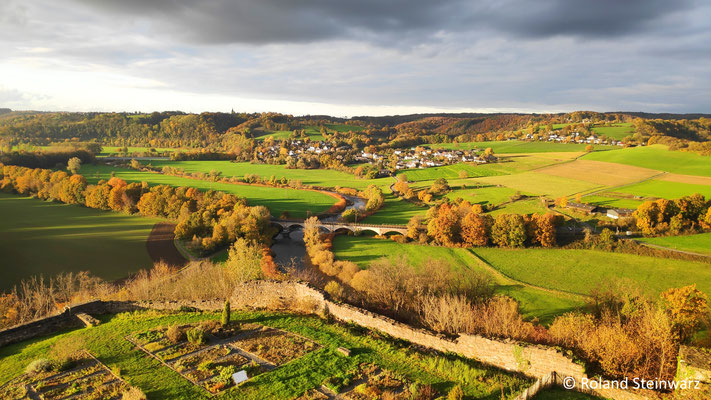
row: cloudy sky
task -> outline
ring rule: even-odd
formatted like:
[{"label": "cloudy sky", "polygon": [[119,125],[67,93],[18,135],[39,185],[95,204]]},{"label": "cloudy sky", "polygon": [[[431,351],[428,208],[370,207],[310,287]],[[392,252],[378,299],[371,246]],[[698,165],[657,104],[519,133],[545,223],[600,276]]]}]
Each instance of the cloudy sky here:
[{"label": "cloudy sky", "polygon": [[94,110],[275,111],[295,114],[372,115],[435,111],[568,111],[572,110],[676,112],[711,112],[711,2],[699,0],[352,0],[1,0],[0,5],[0,107],[19,109],[86,111]]}]

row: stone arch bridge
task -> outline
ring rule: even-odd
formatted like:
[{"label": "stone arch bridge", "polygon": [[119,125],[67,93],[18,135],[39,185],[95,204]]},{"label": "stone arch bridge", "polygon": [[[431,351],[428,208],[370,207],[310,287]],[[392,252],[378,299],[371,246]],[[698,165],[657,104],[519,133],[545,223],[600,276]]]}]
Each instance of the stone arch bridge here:
[{"label": "stone arch bridge", "polygon": [[[359,232],[370,231],[380,235],[388,233],[397,233],[405,235],[407,234],[407,227],[402,225],[383,225],[369,224],[319,221],[318,227],[328,232],[332,233],[342,229],[352,232]],[[281,220],[273,219],[270,223],[280,226],[285,230],[291,230],[295,228],[304,228],[304,221],[298,220]]]}]

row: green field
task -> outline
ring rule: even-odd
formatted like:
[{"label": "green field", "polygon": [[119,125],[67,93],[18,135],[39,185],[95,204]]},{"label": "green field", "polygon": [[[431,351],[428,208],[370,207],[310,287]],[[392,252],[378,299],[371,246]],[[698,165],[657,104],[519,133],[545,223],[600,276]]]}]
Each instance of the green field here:
[{"label": "green field", "polygon": [[514,279],[534,285],[573,293],[586,294],[597,288],[606,288],[616,281],[622,281],[629,287],[638,287],[642,292],[655,296],[669,288],[696,284],[698,288],[706,293],[711,293],[711,269],[707,263],[686,261],[589,250],[543,249],[534,248],[525,249],[475,248],[475,252],[499,271]]},{"label": "green field", "polygon": [[424,215],[427,211],[428,207],[421,207],[399,198],[388,189],[387,189],[383,191],[385,197],[385,201],[382,208],[380,209],[374,214],[364,219],[363,222],[370,224],[389,224],[404,225],[415,215]]},{"label": "green field", "polygon": [[126,277],[130,273],[149,267],[153,264],[146,250],[146,241],[153,226],[159,220],[86,208],[81,206],[60,204],[7,194],[0,194],[0,251],[3,255],[3,266],[0,270],[0,291],[9,289],[23,279],[42,274],[46,277],[52,277],[61,272],[91,271],[94,275],[110,280]]},{"label": "green field", "polygon": [[669,236],[649,238],[642,238],[638,240],[648,243],[680,250],[711,255],[711,233],[705,233],[701,234],[681,236]]},{"label": "green field", "polygon": [[481,165],[460,163],[458,164],[448,165],[436,167],[417,169],[403,170],[398,173],[404,173],[407,177],[408,181],[426,181],[441,178],[449,179],[460,178],[460,171],[465,171],[468,177],[482,177],[506,174],[498,164],[485,164]]},{"label": "green field", "polygon": [[[256,140],[263,140],[271,135],[275,139],[284,139],[288,138],[292,135],[293,131],[279,131],[258,129],[254,132]],[[355,126],[343,124],[325,124],[324,126],[328,132],[346,132],[350,131],[357,132],[364,130],[365,128],[359,126]],[[305,126],[303,129],[311,141],[319,141],[324,139],[321,134],[319,126]]]},{"label": "green field", "polygon": [[644,182],[614,189],[615,192],[626,193],[642,197],[655,197],[669,199],[675,199],[698,193],[704,195],[707,199],[711,197],[711,185],[693,184],[669,181],[655,180],[650,180]]},{"label": "green field", "polygon": [[539,198],[534,197],[520,200],[510,203],[503,204],[488,214],[494,215],[505,214],[545,214],[551,211],[544,205]]},{"label": "green field", "polygon": [[401,244],[385,239],[376,239],[365,236],[335,236],[333,243],[333,249],[336,255],[336,259],[343,259],[355,262],[362,268],[366,268],[371,262],[383,257],[393,257],[406,256],[409,262],[417,269],[426,258],[445,260],[455,271],[464,274],[473,272],[482,273],[491,277],[497,293],[505,294],[515,299],[520,303],[521,311],[525,316],[531,318],[535,317],[545,323],[551,322],[554,316],[570,311],[583,305],[583,301],[579,298],[555,293],[524,285],[519,282],[509,279],[484,265],[473,255],[469,249],[428,246],[413,244]]},{"label": "green field", "polygon": [[604,135],[612,139],[620,140],[635,133],[632,123],[618,123],[611,126],[601,126],[592,128],[593,133],[600,135]]},{"label": "green field", "polygon": [[469,183],[465,189],[461,185],[455,187],[451,181],[450,186],[454,189],[444,196],[453,200],[459,198],[461,198],[473,204],[490,204],[497,205],[509,201],[511,197],[517,193],[517,191],[513,189],[505,187],[490,186],[476,187],[470,184]]},{"label": "green field", "polygon": [[[474,142],[456,143],[434,144],[429,147],[433,148],[454,149],[460,150],[471,149],[481,149],[492,148],[495,154],[532,153],[561,152],[584,152],[586,148],[587,144],[579,143],[563,143],[540,141],[532,141],[509,140],[505,141],[492,141]],[[616,147],[613,146],[594,145],[595,150],[608,150]]]},{"label": "green field", "polygon": [[582,197],[582,201],[588,204],[592,204],[603,207],[614,208],[621,208],[636,209],[642,202],[641,200],[637,200],[625,198],[615,197],[613,192],[605,192],[606,195],[594,195]]},{"label": "green field", "polygon": [[663,171],[690,175],[711,176],[711,157],[705,156],[690,152],[670,151],[664,145],[653,145],[621,149],[603,152],[595,152],[585,155],[582,159],[610,162],[647,168]]},{"label": "green field", "polygon": [[247,174],[252,174],[267,178],[273,176],[279,179],[283,177],[292,180],[299,180],[304,184],[325,187],[334,187],[338,186],[362,189],[373,183],[379,186],[388,186],[393,182],[391,178],[367,179],[355,179],[353,174],[329,169],[287,169],[284,165],[256,164],[245,162],[238,163],[227,161],[184,161],[154,160],[150,163],[155,167],[160,168],[164,166],[179,168],[191,173],[196,172],[209,173],[214,170],[220,171],[225,177],[242,177]]},{"label": "green field", "polygon": [[518,174],[477,178],[476,181],[487,184],[501,185],[529,194],[548,196],[553,198],[587,191],[602,187],[594,183],[568,178],[556,176],[534,171],[531,171]]},{"label": "green field", "polygon": [[116,177],[123,179],[129,182],[147,182],[151,185],[163,185],[191,187],[203,190],[217,190],[243,197],[247,199],[249,205],[262,205],[269,208],[273,216],[277,217],[287,210],[293,218],[302,218],[306,216],[308,210],[317,214],[325,211],[337,201],[332,197],[325,194],[311,191],[259,186],[234,184],[215,182],[165,175],[157,173],[139,171],[105,165],[85,165],[81,167],[80,174],[84,175],[90,183],[95,183],[101,179],[108,180],[114,171]]},{"label": "green field", "polygon": [[[87,350],[110,368],[120,372],[121,377],[144,391],[150,400],[238,399],[243,400],[281,399],[286,400],[295,398],[310,389],[319,387],[327,378],[345,375],[362,363],[372,363],[401,375],[412,381],[431,385],[445,395],[454,385],[461,385],[468,399],[498,399],[502,391],[509,400],[530,384],[530,380],[459,357],[420,352],[401,342],[396,343],[345,325],[329,324],[319,318],[286,314],[233,312],[231,320],[241,323],[257,323],[293,332],[313,340],[322,346],[315,350],[274,370],[258,375],[239,387],[229,389],[215,396],[208,395],[205,390],[194,385],[177,373],[139,350],[123,337],[159,327],[199,322],[208,319],[219,320],[219,315],[212,313],[183,313],[163,314],[151,311],[100,316],[102,323],[96,327],[73,330],[65,333],[6,346],[0,349],[0,385],[19,375],[32,360],[46,356],[51,346],[60,339],[70,338],[85,343]],[[338,346],[354,350],[350,357],[341,356],[337,351]]]}]

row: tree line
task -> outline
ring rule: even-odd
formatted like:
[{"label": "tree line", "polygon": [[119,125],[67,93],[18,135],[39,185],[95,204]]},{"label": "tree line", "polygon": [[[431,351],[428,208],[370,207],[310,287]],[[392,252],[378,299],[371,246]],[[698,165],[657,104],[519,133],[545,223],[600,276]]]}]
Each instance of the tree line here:
[{"label": "tree line", "polygon": [[694,233],[711,230],[711,200],[707,201],[702,194],[694,194],[673,200],[659,199],[652,201],[647,201],[638,206],[633,215],[635,219],[637,228],[646,236],[654,236],[664,234],[678,235],[685,233]]}]

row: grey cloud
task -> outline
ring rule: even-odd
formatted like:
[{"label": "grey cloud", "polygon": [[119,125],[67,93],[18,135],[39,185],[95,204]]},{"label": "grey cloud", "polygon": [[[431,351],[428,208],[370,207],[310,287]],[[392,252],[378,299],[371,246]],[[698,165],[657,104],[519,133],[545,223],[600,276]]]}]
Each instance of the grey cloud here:
[{"label": "grey cloud", "polygon": [[253,44],[307,42],[336,39],[362,39],[396,46],[398,41],[409,43],[430,39],[442,32],[454,32],[488,30],[516,36],[539,37],[557,36],[604,37],[625,35],[656,30],[668,15],[689,10],[696,4],[691,0],[499,0],[495,1],[437,0],[365,0],[351,1],[329,0],[205,0],[198,2],[190,0],[76,0],[110,13],[117,12],[139,19],[148,18],[152,27],[160,32],[182,35],[197,42],[212,43],[248,43]]}]

